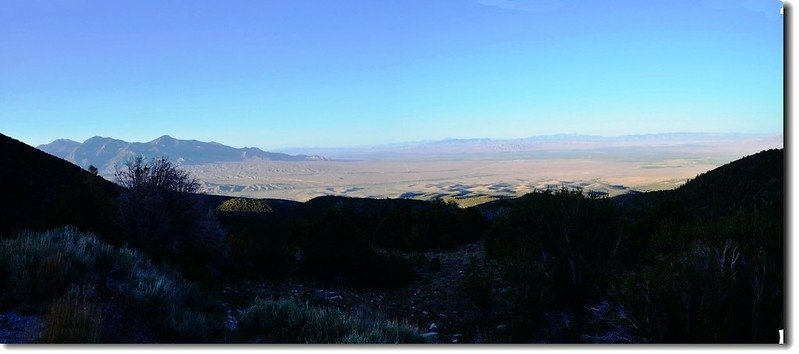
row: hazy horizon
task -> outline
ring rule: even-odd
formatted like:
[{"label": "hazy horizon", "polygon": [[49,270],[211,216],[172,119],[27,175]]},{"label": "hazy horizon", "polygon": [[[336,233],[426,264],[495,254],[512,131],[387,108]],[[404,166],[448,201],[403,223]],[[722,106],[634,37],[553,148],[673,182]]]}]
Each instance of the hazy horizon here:
[{"label": "hazy horizon", "polygon": [[78,138],[62,137],[43,142],[30,142],[11,136],[12,137],[34,147],[45,145],[61,140],[67,140],[83,144],[87,140],[97,137],[121,140],[130,143],[146,143],[154,141],[162,137],[167,136],[179,140],[195,140],[203,142],[212,142],[236,148],[257,148],[265,151],[278,152],[299,152],[303,149],[316,150],[333,149],[353,149],[377,147],[387,147],[407,145],[453,141],[509,141],[542,138],[590,138],[611,139],[631,137],[681,135],[737,137],[783,137],[783,133],[719,132],[697,132],[674,131],[659,133],[640,133],[617,135],[606,135],[571,133],[561,133],[502,138],[481,136],[467,137],[448,137],[420,140],[409,140],[390,142],[384,142],[367,145],[351,145],[329,146],[314,145],[292,146],[279,146],[271,147],[267,145],[256,145],[250,146],[230,144],[217,140],[202,140],[191,137],[171,134],[161,134],[140,140],[129,140],[114,136],[91,135],[85,138]]}]

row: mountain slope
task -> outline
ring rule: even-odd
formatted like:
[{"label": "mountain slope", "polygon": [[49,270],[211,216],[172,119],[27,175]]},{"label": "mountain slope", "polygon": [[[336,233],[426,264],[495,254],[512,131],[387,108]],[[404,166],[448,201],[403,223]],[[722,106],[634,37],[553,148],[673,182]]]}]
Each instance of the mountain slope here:
[{"label": "mountain slope", "polygon": [[323,157],[307,155],[292,155],[268,152],[255,148],[235,148],[212,142],[203,142],[195,140],[181,140],[165,135],[147,143],[130,142],[104,137],[95,136],[81,143],[60,139],[48,144],[37,146],[41,150],[85,168],[92,164],[104,173],[113,172],[115,166],[123,164],[129,157],[140,155],[148,157],[166,157],[179,164],[196,164],[240,161],[253,158],[282,161],[296,161],[323,160]]},{"label": "mountain slope", "polygon": [[0,205],[0,236],[21,228],[46,228],[66,224],[94,230],[100,225],[103,212],[102,198],[115,194],[119,187],[112,183],[90,173],[71,163],[43,152],[7,136],[0,134],[0,194],[2,198]]},{"label": "mountain slope", "polygon": [[759,211],[781,216],[784,209],[784,149],[770,149],[748,156],[699,175],[682,186],[674,190],[652,192],[626,196],[620,196],[615,199],[621,207],[631,213],[639,215],[655,207],[678,203],[685,213],[694,217],[710,219],[726,215],[732,215],[738,212]]},{"label": "mountain slope", "polygon": [[[745,157],[699,175],[676,189],[641,193],[629,193],[612,198],[623,211],[633,217],[641,217],[656,208],[681,209],[677,211],[695,218],[708,219],[743,212],[756,210],[781,215],[784,207],[784,149],[770,149]],[[525,196],[517,198],[503,199],[485,203],[474,207],[484,216],[491,219],[507,210]]]}]

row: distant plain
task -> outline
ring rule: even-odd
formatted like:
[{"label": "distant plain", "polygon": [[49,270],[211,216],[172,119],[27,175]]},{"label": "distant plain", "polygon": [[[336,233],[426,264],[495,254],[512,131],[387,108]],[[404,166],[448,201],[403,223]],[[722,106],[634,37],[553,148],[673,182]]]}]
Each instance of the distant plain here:
[{"label": "distant plain", "polygon": [[[614,196],[630,192],[673,189],[702,173],[729,162],[765,149],[782,147],[782,136],[747,138],[652,143],[651,139],[642,142],[581,144],[562,142],[532,149],[512,149],[504,151],[483,148],[478,151],[465,151],[463,141],[456,144],[462,150],[454,150],[437,142],[427,147],[417,145],[404,149],[392,148],[390,154],[373,148],[360,151],[345,151],[336,156],[336,150],[312,152],[333,155],[334,159],[326,161],[280,161],[254,159],[238,162],[186,165],[185,169],[200,180],[205,193],[243,197],[286,199],[304,201],[324,195],[378,198],[400,198],[454,200],[464,207],[504,197],[516,197],[532,191],[568,187]],[[343,155],[358,156],[347,160]]]}]

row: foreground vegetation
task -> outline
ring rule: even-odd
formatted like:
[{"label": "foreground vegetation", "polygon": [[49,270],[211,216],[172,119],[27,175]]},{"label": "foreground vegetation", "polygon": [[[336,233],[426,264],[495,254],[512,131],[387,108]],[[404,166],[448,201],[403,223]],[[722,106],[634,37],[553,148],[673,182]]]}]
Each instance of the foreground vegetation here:
[{"label": "foreground vegetation", "polygon": [[5,279],[0,297],[4,308],[14,307],[27,312],[45,314],[41,341],[56,343],[108,342],[205,342],[219,336],[224,328],[219,306],[204,296],[194,284],[188,282],[177,273],[157,268],[139,252],[128,248],[116,248],[89,234],[83,234],[70,227],[40,233],[25,233],[0,241],[0,279]]},{"label": "foreground vegetation", "polygon": [[246,342],[271,343],[333,343],[350,344],[369,343],[373,344],[402,343],[423,343],[422,338],[414,327],[378,318],[370,318],[364,313],[346,313],[338,309],[313,307],[288,300],[256,300],[253,305],[243,310],[240,315],[240,329],[238,333],[239,339]]},{"label": "foreground vegetation", "polygon": [[[89,173],[3,140],[3,146],[42,165],[17,167],[1,157],[0,172],[12,177],[0,224],[0,318],[34,318],[33,340],[47,343],[186,342],[307,343],[528,342],[743,343],[775,343],[783,322],[784,281],[783,150],[772,150],[742,159],[700,176],[676,190],[608,198],[577,190],[538,191],[512,200],[497,200],[466,209],[441,201],[389,200],[323,197],[304,203],[268,200],[210,198],[194,194],[197,182],[164,159],[134,159],[118,171],[118,188]],[[50,188],[25,195],[25,185],[12,186],[17,180]],[[66,181],[54,181],[45,167],[63,171]]]}]

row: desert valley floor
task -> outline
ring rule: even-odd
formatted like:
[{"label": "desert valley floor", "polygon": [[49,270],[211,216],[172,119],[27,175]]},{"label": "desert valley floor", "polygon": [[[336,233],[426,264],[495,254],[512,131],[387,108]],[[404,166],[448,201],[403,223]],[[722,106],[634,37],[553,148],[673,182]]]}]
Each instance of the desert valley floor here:
[{"label": "desert valley floor", "polygon": [[340,195],[356,197],[429,199],[437,198],[454,199],[464,206],[500,197],[516,197],[532,191],[567,186],[614,196],[631,191],[645,191],[671,189],[683,184],[687,180],[730,161],[736,157],[719,155],[711,158],[682,155],[659,158],[629,156],[620,158],[607,156],[579,157],[486,158],[366,161],[324,161],[290,162],[268,160],[185,166],[187,170],[202,181],[205,193],[246,197],[287,199],[303,201],[322,195]]}]

